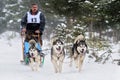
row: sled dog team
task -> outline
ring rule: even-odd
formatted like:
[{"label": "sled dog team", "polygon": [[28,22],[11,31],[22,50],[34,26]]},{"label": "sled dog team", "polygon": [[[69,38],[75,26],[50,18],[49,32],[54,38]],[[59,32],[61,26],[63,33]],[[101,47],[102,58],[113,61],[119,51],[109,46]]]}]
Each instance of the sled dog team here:
[{"label": "sled dog team", "polygon": [[[75,38],[71,51],[72,49],[72,53],[70,55],[70,65],[72,65],[73,60],[75,63],[76,68],[78,68],[78,71],[81,71],[81,69],[85,56],[87,48],[87,43],[86,45],[85,39],[83,35],[79,35]],[[65,58],[64,43],[63,44],[62,40],[58,39],[54,39],[52,42],[51,53],[51,61],[53,65],[55,72],[56,73],[61,73],[62,71],[63,62]],[[32,40],[29,41],[30,45],[29,54],[30,58],[28,59],[30,60],[29,64],[32,70],[34,71],[38,71],[39,69],[39,67],[41,63],[41,58],[43,57],[39,56],[39,54],[35,46],[36,42],[36,41],[32,39]]]}]

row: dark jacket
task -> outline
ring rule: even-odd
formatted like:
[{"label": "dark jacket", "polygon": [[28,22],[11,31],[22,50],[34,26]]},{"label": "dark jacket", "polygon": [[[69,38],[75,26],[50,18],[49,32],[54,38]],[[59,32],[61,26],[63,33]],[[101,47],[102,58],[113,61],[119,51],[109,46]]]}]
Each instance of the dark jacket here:
[{"label": "dark jacket", "polygon": [[[21,28],[26,28],[26,30],[33,30],[34,31],[39,29],[41,33],[42,31],[43,33],[45,26],[45,18],[43,14],[41,13],[39,17],[40,17],[40,23],[29,23],[28,25],[27,20],[27,12],[23,17],[21,21]],[[32,13],[31,10],[28,12]],[[36,15],[38,12],[37,10]]]}]

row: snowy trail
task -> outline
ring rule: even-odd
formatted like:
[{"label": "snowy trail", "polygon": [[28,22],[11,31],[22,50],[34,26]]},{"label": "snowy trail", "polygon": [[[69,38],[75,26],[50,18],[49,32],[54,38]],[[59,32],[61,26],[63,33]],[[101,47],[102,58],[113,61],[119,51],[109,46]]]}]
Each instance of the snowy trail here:
[{"label": "snowy trail", "polygon": [[[21,41],[20,39],[16,39],[13,41],[11,41],[9,42],[1,39],[0,42],[1,46],[0,55],[1,59],[0,60],[0,80],[41,80],[39,79],[46,80],[120,80],[119,73],[120,75],[120,67],[116,65],[111,64],[107,64],[103,65],[94,63],[88,63],[86,60],[84,63],[83,68],[81,72],[78,72],[76,68],[74,66],[70,67],[69,68],[69,64],[67,63],[65,64],[64,62],[63,66],[63,70],[61,74],[57,73],[56,75],[54,72],[53,66],[50,60],[49,50],[47,53],[49,53],[48,54],[45,59],[45,62],[43,67],[39,69],[41,70],[37,72],[32,72],[29,66],[22,65],[20,62],[21,56]],[[65,62],[67,61],[68,62],[68,59],[66,59]],[[13,43],[16,42],[18,43]]]}]

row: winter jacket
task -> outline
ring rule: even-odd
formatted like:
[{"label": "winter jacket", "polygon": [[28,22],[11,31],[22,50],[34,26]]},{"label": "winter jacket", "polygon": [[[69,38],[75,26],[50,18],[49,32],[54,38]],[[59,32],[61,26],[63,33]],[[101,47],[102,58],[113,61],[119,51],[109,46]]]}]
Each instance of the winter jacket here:
[{"label": "winter jacket", "polygon": [[[21,21],[21,28],[26,28],[26,30],[30,30],[35,31],[36,30],[40,30],[41,34],[44,30],[45,26],[45,18],[43,14],[39,11],[36,12],[35,15],[33,15],[32,14],[31,10],[27,12],[23,17]],[[35,16],[35,19],[34,17]],[[30,19],[31,19],[31,20],[30,21]]]}]

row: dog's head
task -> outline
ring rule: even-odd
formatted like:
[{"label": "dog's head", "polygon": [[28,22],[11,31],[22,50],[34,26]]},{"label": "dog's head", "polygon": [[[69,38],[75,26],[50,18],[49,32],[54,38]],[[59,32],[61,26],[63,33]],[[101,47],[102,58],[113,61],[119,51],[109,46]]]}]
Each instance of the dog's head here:
[{"label": "dog's head", "polygon": [[63,50],[63,42],[59,39],[55,39],[57,40],[53,41],[53,48],[56,52],[57,53],[61,53]]},{"label": "dog's head", "polygon": [[31,48],[35,48],[36,43],[38,43],[33,39],[32,39],[28,41],[30,42],[29,43]]},{"label": "dog's head", "polygon": [[79,42],[79,39],[76,43],[76,47],[78,52],[83,54],[84,53],[85,53],[87,49],[87,45],[85,41],[86,40],[80,40]]},{"label": "dog's head", "polygon": [[38,55],[38,51],[36,47],[36,41],[33,39],[32,38],[29,42],[30,46],[29,51],[29,55],[32,57],[36,57]]},{"label": "dog's head", "polygon": [[38,54],[38,52],[36,48],[30,48],[29,53],[30,57],[36,57]]}]

